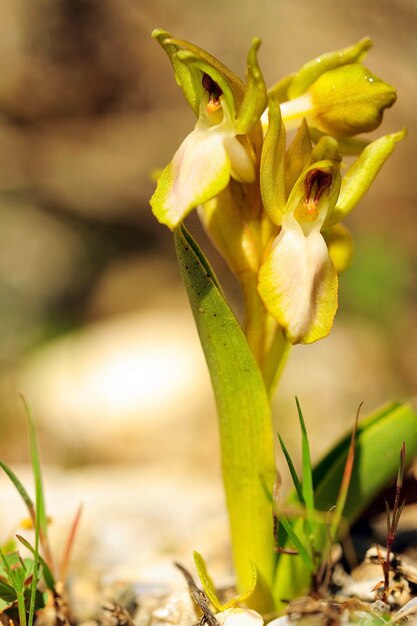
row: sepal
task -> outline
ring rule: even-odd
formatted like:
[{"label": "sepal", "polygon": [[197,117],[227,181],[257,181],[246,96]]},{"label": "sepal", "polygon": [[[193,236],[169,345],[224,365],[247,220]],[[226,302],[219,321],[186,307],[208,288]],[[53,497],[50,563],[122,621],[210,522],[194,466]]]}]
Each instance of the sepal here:
[{"label": "sepal", "polygon": [[285,160],[286,138],[285,128],[282,122],[279,102],[274,95],[270,95],[268,102],[268,112],[269,120],[268,129],[264,140],[261,158],[260,177],[260,185],[262,198],[265,209],[272,222],[279,226],[282,222],[282,218],[285,211],[286,202],[285,179]]},{"label": "sepal", "polygon": [[267,91],[264,79],[257,58],[257,52],[261,43],[260,39],[254,38],[247,59],[247,79],[243,101],[240,107],[236,122],[236,130],[238,134],[248,134],[259,121],[267,105]]},{"label": "sepal", "polygon": [[304,169],[306,169],[311,162],[312,154],[312,145],[309,130],[306,122],[304,118],[293,140],[289,147],[285,156],[285,185],[286,195],[288,196],[298,178]]},{"label": "sepal", "polygon": [[167,54],[171,62],[174,72],[175,80],[182,90],[185,97],[196,115],[198,116],[199,112],[199,106],[203,90],[201,83],[201,77],[200,72],[196,70],[193,66],[182,63],[177,57],[177,53],[180,48],[174,43],[170,33],[162,29],[156,29],[152,32],[152,36],[160,44]]},{"label": "sepal", "polygon": [[399,132],[383,136],[372,142],[364,149],[362,153],[345,174],[342,181],[339,197],[334,212],[328,218],[325,225],[326,227],[341,221],[351,211],[367,192],[381,168],[393,151],[397,142],[401,141],[406,135],[406,130],[404,129]]},{"label": "sepal", "polygon": [[301,95],[324,73],[339,67],[350,64],[360,62],[372,45],[372,41],[367,37],[362,39],[355,44],[340,50],[325,53],[306,63],[296,74],[287,90],[288,95],[288,99],[293,99]]}]

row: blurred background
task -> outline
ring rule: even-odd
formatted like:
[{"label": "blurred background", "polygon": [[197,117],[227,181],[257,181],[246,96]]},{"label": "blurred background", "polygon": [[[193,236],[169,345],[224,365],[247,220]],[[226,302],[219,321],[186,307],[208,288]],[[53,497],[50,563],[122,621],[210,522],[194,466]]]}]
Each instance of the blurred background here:
[{"label": "blurred background", "polygon": [[[223,559],[226,534],[219,475],[215,411],[205,365],[177,269],[170,232],[156,223],[147,204],[154,188],[152,173],[166,164],[196,121],[175,82],[168,59],[149,34],[159,26],[208,50],[242,76],[252,35],[263,38],[260,61],[269,86],[320,53],[349,45],[367,34],[375,41],[365,65],[398,89],[398,102],[387,113],[378,135],[407,127],[409,134],[384,167],[371,191],[347,221],[354,234],[356,250],[352,266],[341,278],[341,305],[331,337],[312,346],[294,348],[275,406],[277,425],[297,459],[299,436],[295,423],[294,394],[299,396],[312,437],[313,453],[316,459],[336,437],[350,428],[359,402],[365,401],[364,413],[390,399],[405,399],[416,393],[416,207],[415,136],[417,3],[413,0],[292,0],[175,0],[31,0],[0,0],[0,457],[9,463],[23,463],[28,459],[24,417],[18,393],[23,392],[37,419],[43,459],[50,468],[48,483],[53,504],[63,518],[82,498],[91,514],[83,550],[100,542],[95,535],[110,536],[113,551],[106,562],[125,550],[114,538],[127,533],[146,563],[149,527],[164,529],[164,539],[157,538],[161,563],[171,555],[199,548],[214,561]],[[239,313],[240,304],[235,282],[213,249],[208,253]],[[207,523],[218,524],[215,546],[208,546]],[[195,214],[189,223],[197,237],[204,238]],[[135,550],[123,557],[139,567]]]}]

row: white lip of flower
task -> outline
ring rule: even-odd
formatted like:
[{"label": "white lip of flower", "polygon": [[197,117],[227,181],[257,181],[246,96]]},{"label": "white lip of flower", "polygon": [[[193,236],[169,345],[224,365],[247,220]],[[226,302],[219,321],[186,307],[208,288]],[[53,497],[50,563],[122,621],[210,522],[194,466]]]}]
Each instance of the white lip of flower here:
[{"label": "white lip of flower", "polygon": [[231,176],[239,182],[253,182],[256,176],[254,164],[251,157],[236,135],[235,123],[224,96],[220,95],[217,104],[213,110],[213,103],[208,92],[204,92],[200,104],[199,117],[194,130],[187,136],[175,154],[171,162],[165,169],[159,180],[157,189],[151,200],[151,204],[158,219],[172,228],[176,227],[192,209],[215,196],[226,187]]},{"label": "white lip of flower", "polygon": [[328,334],[337,306],[337,275],[330,258],[327,246],[321,232],[329,207],[329,199],[321,196],[331,185],[332,175],[317,169],[310,172],[310,177],[305,180],[306,193],[300,190],[293,198],[288,211],[284,216],[280,233],[274,243],[272,249],[259,273],[259,292],[266,306],[272,315],[285,330],[287,337],[294,343],[309,343]]},{"label": "white lip of flower", "polygon": [[232,608],[216,614],[215,617],[220,626],[263,626],[264,621],[261,615],[255,611],[250,609],[236,608]]}]

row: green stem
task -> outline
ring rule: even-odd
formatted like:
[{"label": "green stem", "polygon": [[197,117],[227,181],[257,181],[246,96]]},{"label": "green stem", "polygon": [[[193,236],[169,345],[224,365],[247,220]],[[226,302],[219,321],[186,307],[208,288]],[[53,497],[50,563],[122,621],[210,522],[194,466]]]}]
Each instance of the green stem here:
[{"label": "green stem", "polygon": [[270,399],[281,377],[290,349],[291,345],[285,338],[280,328],[267,311],[257,291],[257,283],[258,279],[256,273],[247,273],[241,276],[240,280],[245,308],[245,318],[244,331],[249,345],[260,369]]},{"label": "green stem", "polygon": [[21,591],[16,591],[17,600],[18,606],[19,622],[20,626],[26,626],[26,611],[24,593]]}]

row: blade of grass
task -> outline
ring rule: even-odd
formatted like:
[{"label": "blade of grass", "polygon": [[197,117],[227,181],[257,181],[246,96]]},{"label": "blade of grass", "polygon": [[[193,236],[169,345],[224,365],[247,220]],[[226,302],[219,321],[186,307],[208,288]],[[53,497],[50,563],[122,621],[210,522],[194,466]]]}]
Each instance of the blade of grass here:
[{"label": "blade of grass", "polygon": [[0,466],[11,481],[19,494],[23,500],[27,508],[34,528],[36,523],[35,508],[33,503],[25,488],[13,471],[4,462],[0,460]]},{"label": "blade of grass", "polygon": [[298,498],[301,504],[305,505],[305,501],[302,489],[302,486],[298,478],[298,476],[293,463],[291,457],[285,444],[281,436],[278,433],[279,442],[290,472]]},{"label": "blade of grass", "polygon": [[[298,536],[297,533],[289,521],[284,517],[279,517],[280,524],[283,526],[290,540],[294,546],[302,560],[306,568],[311,572],[313,571],[314,567],[313,561],[311,557],[305,547],[302,541]],[[290,559],[294,555],[288,555]]]},{"label": "blade of grass", "polygon": [[298,415],[300,423],[302,438],[302,490],[307,511],[310,512],[314,512],[314,495],[311,460],[308,437],[304,419],[300,404],[298,398],[295,397]]},{"label": "blade of grass", "polygon": [[29,407],[24,397],[21,395],[28,422],[29,438],[31,457],[31,462],[35,485],[35,531],[34,560],[33,579],[32,577],[29,607],[28,626],[32,626],[34,618],[36,595],[36,591],[39,580],[39,544],[41,539],[43,549],[45,554],[45,560],[48,564],[48,568],[52,568],[52,556],[50,551],[47,533],[47,520],[41,468],[37,435],[34,420]]},{"label": "blade of grass", "polygon": [[21,581],[15,570],[11,567],[9,562],[0,547],[0,557],[9,580],[15,592],[15,596],[17,601],[19,618],[19,626],[26,626],[26,610],[24,596],[23,581]]},{"label": "blade of grass", "polygon": [[[43,570],[43,575],[45,583],[48,589],[53,591],[55,587],[55,581],[52,573],[47,564],[40,554],[38,554],[38,558]],[[35,550],[33,546],[23,537],[17,533],[16,538],[33,554],[35,554]]]}]

